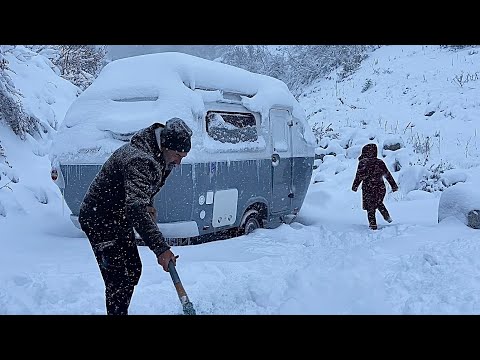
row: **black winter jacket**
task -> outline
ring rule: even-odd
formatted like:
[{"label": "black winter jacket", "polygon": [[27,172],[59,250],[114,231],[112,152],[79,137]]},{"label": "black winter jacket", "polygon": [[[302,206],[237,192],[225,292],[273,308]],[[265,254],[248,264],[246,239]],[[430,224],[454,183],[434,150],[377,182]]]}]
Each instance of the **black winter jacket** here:
[{"label": "black winter jacket", "polygon": [[170,248],[166,243],[157,225],[152,219],[147,211],[147,206],[153,206],[154,197],[164,184],[169,173],[155,137],[155,129],[164,125],[156,123],[136,133],[128,144],[122,146],[114,152],[104,164],[90,186],[81,204],[79,220],[81,224],[86,222],[92,230],[98,229],[99,233],[106,233],[105,228],[109,229],[107,233],[111,235],[104,241],[132,241],[128,235],[135,229],[145,243],[157,256]]}]

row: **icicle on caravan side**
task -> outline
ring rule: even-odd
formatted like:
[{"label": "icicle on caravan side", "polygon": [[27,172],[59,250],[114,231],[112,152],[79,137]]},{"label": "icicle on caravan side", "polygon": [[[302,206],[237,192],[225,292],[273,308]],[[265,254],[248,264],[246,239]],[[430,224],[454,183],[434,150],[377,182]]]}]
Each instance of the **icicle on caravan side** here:
[{"label": "icicle on caravan side", "polygon": [[64,194],[65,201],[71,212],[71,219],[78,226],[77,218],[81,202],[92,180],[110,154],[130,139],[134,132],[155,122],[163,122],[174,116],[184,119],[193,130],[192,149],[181,165],[173,170],[162,189],[155,198],[155,205],[158,210],[158,226],[172,245],[180,245],[212,240],[219,234],[238,235],[248,233],[260,227],[275,228],[283,222],[290,223],[297,215],[303,203],[312,175],[315,141],[303,110],[283,82],[268,76],[252,73],[236,67],[180,53],[159,53],[116,60],[108,64],[91,86],[84,91],[70,107],[54,142],[51,155],[52,177]]}]

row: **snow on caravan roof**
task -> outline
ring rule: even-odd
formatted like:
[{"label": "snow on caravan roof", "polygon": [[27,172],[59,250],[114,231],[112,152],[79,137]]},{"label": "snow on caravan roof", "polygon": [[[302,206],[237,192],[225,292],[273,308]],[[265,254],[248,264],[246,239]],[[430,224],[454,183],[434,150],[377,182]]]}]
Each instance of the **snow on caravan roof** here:
[{"label": "snow on caravan roof", "polygon": [[[211,101],[221,97],[219,90],[243,94],[242,103],[247,109],[267,115],[270,105],[281,104],[292,108],[294,116],[306,124],[304,112],[285,84],[280,80],[267,76],[254,73],[229,65],[181,53],[158,53],[119,59],[106,65],[96,80],[74,102],[68,110],[52,147],[52,156],[63,162],[102,162],[134,132],[155,122],[163,123],[170,118],[177,117],[184,119],[194,132],[191,154],[201,146],[199,137],[195,138],[195,132],[200,132],[201,126],[199,119],[205,117],[204,101]],[[215,91],[201,91],[197,89],[219,89]]]}]

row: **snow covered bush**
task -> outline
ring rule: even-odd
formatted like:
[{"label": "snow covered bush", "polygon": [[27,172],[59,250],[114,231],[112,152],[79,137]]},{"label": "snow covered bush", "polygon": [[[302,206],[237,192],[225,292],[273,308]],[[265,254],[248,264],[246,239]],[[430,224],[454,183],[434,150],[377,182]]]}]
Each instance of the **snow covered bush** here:
[{"label": "snow covered bush", "polygon": [[466,181],[466,174],[461,175],[460,173],[453,173],[450,175],[443,176],[445,172],[452,169],[454,167],[448,163],[442,161],[438,164],[433,164],[425,171],[423,179],[420,182],[420,189],[429,192],[442,191],[446,188],[460,181]]},{"label": "snow covered bush", "polygon": [[418,154],[417,162],[420,164],[425,165],[427,164],[430,157],[431,149],[432,151],[433,144],[432,140],[430,136],[426,136],[416,133],[409,138],[408,141],[412,146],[415,153]]},{"label": "snow covered bush", "polygon": [[410,154],[407,149],[401,149],[394,152],[386,151],[386,163],[393,172],[399,172],[399,187],[405,195],[414,190],[419,190],[432,193],[437,191],[441,191],[459,182],[465,182],[467,178],[466,174],[461,171],[453,169],[453,167],[450,163],[441,161],[437,164],[432,164],[428,167],[420,163],[412,164],[410,160]]},{"label": "snow covered bush", "polygon": [[3,189],[11,189],[9,185],[10,183],[14,183],[18,182],[18,178],[14,173],[12,170],[12,167],[7,160],[5,152],[5,150],[1,144],[0,142],[0,190]]},{"label": "snow covered bush", "polygon": [[331,122],[329,125],[325,126],[323,122],[321,123],[315,122],[312,127],[312,130],[315,137],[318,145],[322,146],[321,144],[323,139],[337,139],[341,136],[339,133],[334,131],[331,127]]},{"label": "snow covered bush", "polygon": [[363,93],[365,92],[373,86],[373,81],[371,79],[367,79],[365,83],[362,88],[361,92]]}]

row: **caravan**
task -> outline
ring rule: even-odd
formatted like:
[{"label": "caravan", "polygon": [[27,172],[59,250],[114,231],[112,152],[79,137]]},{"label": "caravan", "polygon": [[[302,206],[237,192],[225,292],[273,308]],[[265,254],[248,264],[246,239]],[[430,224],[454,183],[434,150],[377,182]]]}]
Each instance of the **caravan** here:
[{"label": "caravan", "polygon": [[81,202],[92,180],[111,153],[130,139],[137,130],[174,117],[179,117],[185,120],[193,132],[191,150],[180,166],[174,169],[155,199],[155,206],[158,211],[158,227],[171,244],[199,243],[211,235],[228,231],[237,234],[249,233],[259,227],[271,228],[293,221],[302,206],[311,178],[314,158],[315,139],[305,117],[304,111],[284,83],[279,80],[221,63],[179,53],[159,53],[116,60],[105,66],[98,78],[71,105],[53,143],[51,155],[52,178],[60,188],[71,213],[71,219],[76,225]]}]

